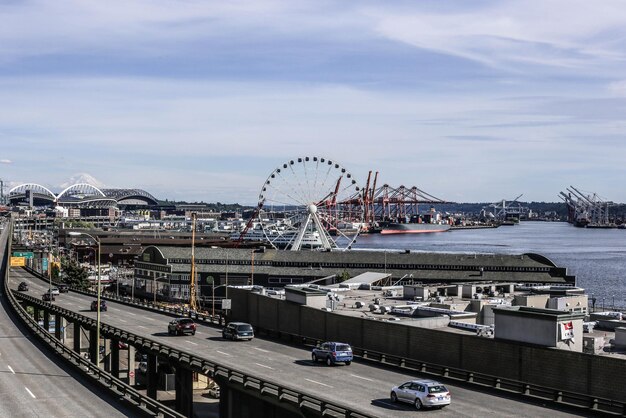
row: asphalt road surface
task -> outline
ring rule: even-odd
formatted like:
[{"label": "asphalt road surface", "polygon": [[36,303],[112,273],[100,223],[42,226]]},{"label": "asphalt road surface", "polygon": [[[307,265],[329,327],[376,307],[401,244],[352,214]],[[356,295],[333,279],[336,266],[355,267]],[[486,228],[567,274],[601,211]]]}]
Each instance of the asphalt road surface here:
[{"label": "asphalt road surface", "polygon": [[51,417],[75,418],[94,417],[112,418],[117,417],[137,416],[134,410],[125,407],[122,403],[98,388],[70,365],[66,365],[52,353],[41,343],[30,336],[26,327],[17,320],[13,319],[4,297],[0,306],[0,417],[14,418]]},{"label": "asphalt road surface", "polygon": [[[237,342],[222,340],[220,328],[198,324],[196,336],[168,336],[167,325],[171,317],[160,313],[147,311],[108,301],[108,311],[101,314],[102,322],[194,354],[207,359],[292,388],[301,390],[362,412],[381,417],[413,417],[417,414],[441,417],[563,417],[576,415],[570,411],[566,412],[513,396],[502,394],[485,393],[473,388],[442,380],[452,393],[452,404],[444,409],[428,411],[417,411],[409,405],[391,403],[389,399],[390,389],[394,386],[415,378],[432,378],[427,375],[409,374],[391,367],[380,367],[357,359],[350,366],[340,365],[329,367],[321,363],[312,363],[309,350],[259,338],[249,341]],[[95,319],[96,313],[89,310],[93,297],[70,292],[57,296],[54,304]],[[39,297],[47,290],[48,285],[20,268],[11,271],[11,288],[16,288],[20,281],[30,282],[29,294]]]}]

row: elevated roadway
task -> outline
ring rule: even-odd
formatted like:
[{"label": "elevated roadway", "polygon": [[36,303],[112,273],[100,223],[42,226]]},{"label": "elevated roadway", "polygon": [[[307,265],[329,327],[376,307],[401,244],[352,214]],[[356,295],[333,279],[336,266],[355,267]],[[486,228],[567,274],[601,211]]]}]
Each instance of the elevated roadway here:
[{"label": "elevated roadway", "polygon": [[[0,306],[0,417],[25,417],[97,417],[108,418],[137,416],[137,412],[126,408],[119,401],[98,388],[79,372],[57,359],[49,349],[35,339],[31,340],[26,327],[14,319],[4,297],[2,296]],[[0,240],[0,254],[4,253],[4,240]]]},{"label": "elevated roadway", "polygon": [[[328,367],[320,363],[315,365],[310,359],[310,354],[308,350],[260,338],[247,342],[235,342],[222,340],[220,328],[198,324],[196,336],[168,336],[167,325],[171,317],[161,313],[148,311],[108,301],[108,311],[101,314],[102,322],[210,360],[228,366],[235,367],[249,374],[274,380],[286,386],[290,386],[350,407],[373,416],[386,417],[413,417],[417,413],[411,406],[391,403],[388,397],[392,386],[423,376],[408,374],[390,367],[381,367],[357,360],[349,366]],[[473,388],[445,382],[452,394],[452,404],[444,409],[429,412],[429,416],[458,417],[495,416],[499,417],[540,416],[563,417],[577,415],[572,411],[562,411],[501,393],[484,393]],[[93,297],[71,292],[59,295],[54,303],[66,309],[94,318],[96,313],[89,310]],[[14,269],[11,273],[10,287],[16,289],[20,281],[27,281],[30,285],[29,294],[39,297],[47,290],[47,284],[22,269]]]}]

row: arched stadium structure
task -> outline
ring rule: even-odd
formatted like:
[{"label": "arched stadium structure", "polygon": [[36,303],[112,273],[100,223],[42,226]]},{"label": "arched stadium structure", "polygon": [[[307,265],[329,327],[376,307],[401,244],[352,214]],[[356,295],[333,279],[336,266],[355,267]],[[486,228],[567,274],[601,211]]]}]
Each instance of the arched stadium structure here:
[{"label": "arched stadium structure", "polygon": [[32,207],[53,207],[58,206],[66,208],[99,208],[122,207],[146,207],[157,206],[159,203],[157,199],[149,193],[140,189],[102,189],[86,183],[78,183],[66,188],[56,195],[46,187],[33,183],[27,183],[14,187],[9,191],[8,198],[10,205],[17,206],[29,205],[32,197]]}]

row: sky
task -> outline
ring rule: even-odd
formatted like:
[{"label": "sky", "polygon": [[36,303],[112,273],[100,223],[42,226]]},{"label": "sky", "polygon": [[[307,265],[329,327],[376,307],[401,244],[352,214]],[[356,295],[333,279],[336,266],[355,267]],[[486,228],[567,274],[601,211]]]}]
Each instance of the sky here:
[{"label": "sky", "polygon": [[84,181],[99,187],[142,188],[160,199],[255,204],[266,178],[285,162],[298,157],[317,156],[337,161],[364,187],[369,171],[379,172],[379,184],[414,186],[444,200],[462,202],[491,202],[523,195],[522,201],[559,201],[558,193],[571,186],[616,202],[626,202],[626,4],[622,0],[450,1],[281,1],[107,0],[30,1],[0,0],[0,177],[8,189],[23,183],[38,183],[58,193],[65,186]]}]

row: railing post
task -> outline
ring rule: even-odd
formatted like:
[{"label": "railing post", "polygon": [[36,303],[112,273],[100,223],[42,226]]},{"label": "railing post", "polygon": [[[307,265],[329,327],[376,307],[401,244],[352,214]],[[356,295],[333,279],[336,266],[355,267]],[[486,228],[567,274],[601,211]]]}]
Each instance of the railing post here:
[{"label": "railing post", "polygon": [[496,378],[495,381],[494,387],[499,389],[501,384],[501,380],[500,378]]},{"label": "railing post", "polygon": [[561,391],[557,391],[554,397],[554,401],[559,403],[562,402],[563,396],[563,392]]},{"label": "railing post", "polygon": [[473,372],[469,372],[467,376],[467,382],[473,382],[474,380],[474,374]]}]

